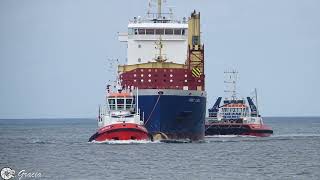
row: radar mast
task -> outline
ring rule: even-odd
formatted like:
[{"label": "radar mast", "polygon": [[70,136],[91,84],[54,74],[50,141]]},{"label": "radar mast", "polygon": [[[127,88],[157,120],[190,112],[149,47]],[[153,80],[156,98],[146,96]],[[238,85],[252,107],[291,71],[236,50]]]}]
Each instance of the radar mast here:
[{"label": "radar mast", "polygon": [[238,77],[238,72],[235,70],[231,70],[229,71],[225,71],[224,73],[226,77],[225,78],[227,79],[223,82],[226,84],[231,84],[231,87],[227,85],[226,86],[226,90],[223,92],[230,93],[231,95],[231,100],[236,100],[237,98],[237,94],[236,90],[237,86],[236,82]]}]

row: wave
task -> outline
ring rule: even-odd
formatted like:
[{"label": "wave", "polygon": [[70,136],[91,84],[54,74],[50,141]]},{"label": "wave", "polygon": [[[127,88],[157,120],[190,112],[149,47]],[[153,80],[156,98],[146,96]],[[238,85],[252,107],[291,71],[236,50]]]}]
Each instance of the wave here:
[{"label": "wave", "polygon": [[32,141],[28,143],[30,144],[56,144],[54,142],[50,141],[45,141],[37,139],[33,139],[35,140],[30,140]]},{"label": "wave", "polygon": [[206,136],[205,138],[205,142],[209,143],[216,142],[256,142],[275,141],[289,141],[301,139],[310,138],[319,138],[320,136],[320,134],[275,134],[268,137],[260,137],[252,136],[232,135],[222,135]]},{"label": "wave", "polygon": [[294,137],[320,137],[320,134],[308,133],[302,133],[300,134],[297,133],[293,134],[279,134],[273,135],[271,136],[275,138],[280,137],[289,137],[287,138]]},{"label": "wave", "polygon": [[242,137],[257,138],[256,136],[242,135],[207,135],[209,136],[205,136],[205,138],[229,138]]}]

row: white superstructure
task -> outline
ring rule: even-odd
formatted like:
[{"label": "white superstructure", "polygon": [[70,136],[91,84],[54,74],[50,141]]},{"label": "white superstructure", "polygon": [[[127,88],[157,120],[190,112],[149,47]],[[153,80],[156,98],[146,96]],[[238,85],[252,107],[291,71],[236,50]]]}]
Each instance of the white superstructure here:
[{"label": "white superstructure", "polygon": [[[123,123],[132,123],[140,125],[143,125],[143,119],[140,118],[140,112],[138,108],[137,107],[138,101],[136,105],[135,100],[135,99],[139,99],[138,98],[133,96],[132,92],[126,92],[120,91],[116,93],[110,93],[108,87],[108,93],[106,99],[106,105],[102,107],[99,107],[98,127],[101,128],[107,126],[107,125]],[[138,93],[137,89],[135,93]]]},{"label": "white superstructure", "polygon": [[119,33],[119,41],[127,43],[127,59],[126,64],[130,65],[135,64],[146,63],[152,61],[157,53],[157,42],[161,39],[163,46],[163,51],[165,56],[169,62],[179,63],[184,64],[187,58],[188,32],[188,24],[186,19],[184,17],[181,21],[173,19],[172,13],[161,13],[161,7],[162,3],[161,0],[158,0],[158,13],[153,14],[148,12],[148,16],[146,18],[136,17],[128,23],[128,32],[124,33]]}]

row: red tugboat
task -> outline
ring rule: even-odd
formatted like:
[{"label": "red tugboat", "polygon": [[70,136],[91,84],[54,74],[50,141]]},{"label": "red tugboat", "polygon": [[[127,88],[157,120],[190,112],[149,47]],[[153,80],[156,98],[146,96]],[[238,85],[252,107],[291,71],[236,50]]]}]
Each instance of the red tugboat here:
[{"label": "red tugboat", "polygon": [[[90,137],[89,142],[95,141],[100,142],[111,140],[150,140],[152,139],[147,130],[143,125],[143,121],[140,116],[140,112],[138,108],[138,100],[136,97],[137,105],[135,102],[135,98],[131,92],[120,90],[117,92],[110,92],[109,85],[107,91],[106,104],[104,108],[99,107],[98,125],[99,129],[95,134]],[[138,90],[135,91],[138,93]]]},{"label": "red tugboat", "polygon": [[215,135],[245,135],[252,136],[267,137],[273,134],[273,130],[268,126],[264,124],[261,116],[258,111],[257,104],[257,92],[255,89],[255,93],[256,105],[251,97],[247,97],[247,104],[245,99],[237,98],[236,93],[236,78],[237,72],[233,71],[231,72],[226,72],[230,78],[230,80],[224,82],[233,84],[233,90],[225,92],[231,92],[232,94],[231,98],[224,98],[222,107],[220,104],[223,97],[219,97],[212,108],[209,111],[209,116],[206,120],[206,126],[205,134],[206,136]]}]

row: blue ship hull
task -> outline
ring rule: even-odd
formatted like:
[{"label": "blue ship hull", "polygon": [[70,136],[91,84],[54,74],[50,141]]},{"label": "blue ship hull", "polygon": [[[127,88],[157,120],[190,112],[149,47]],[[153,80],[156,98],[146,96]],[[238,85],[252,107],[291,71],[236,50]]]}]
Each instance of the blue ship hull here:
[{"label": "blue ship hull", "polygon": [[200,140],[204,138],[205,128],[206,99],[205,91],[172,90],[158,90],[154,89],[152,90],[139,90],[139,94],[138,105],[145,122],[145,126],[151,134],[163,133],[171,139],[181,139]]}]

